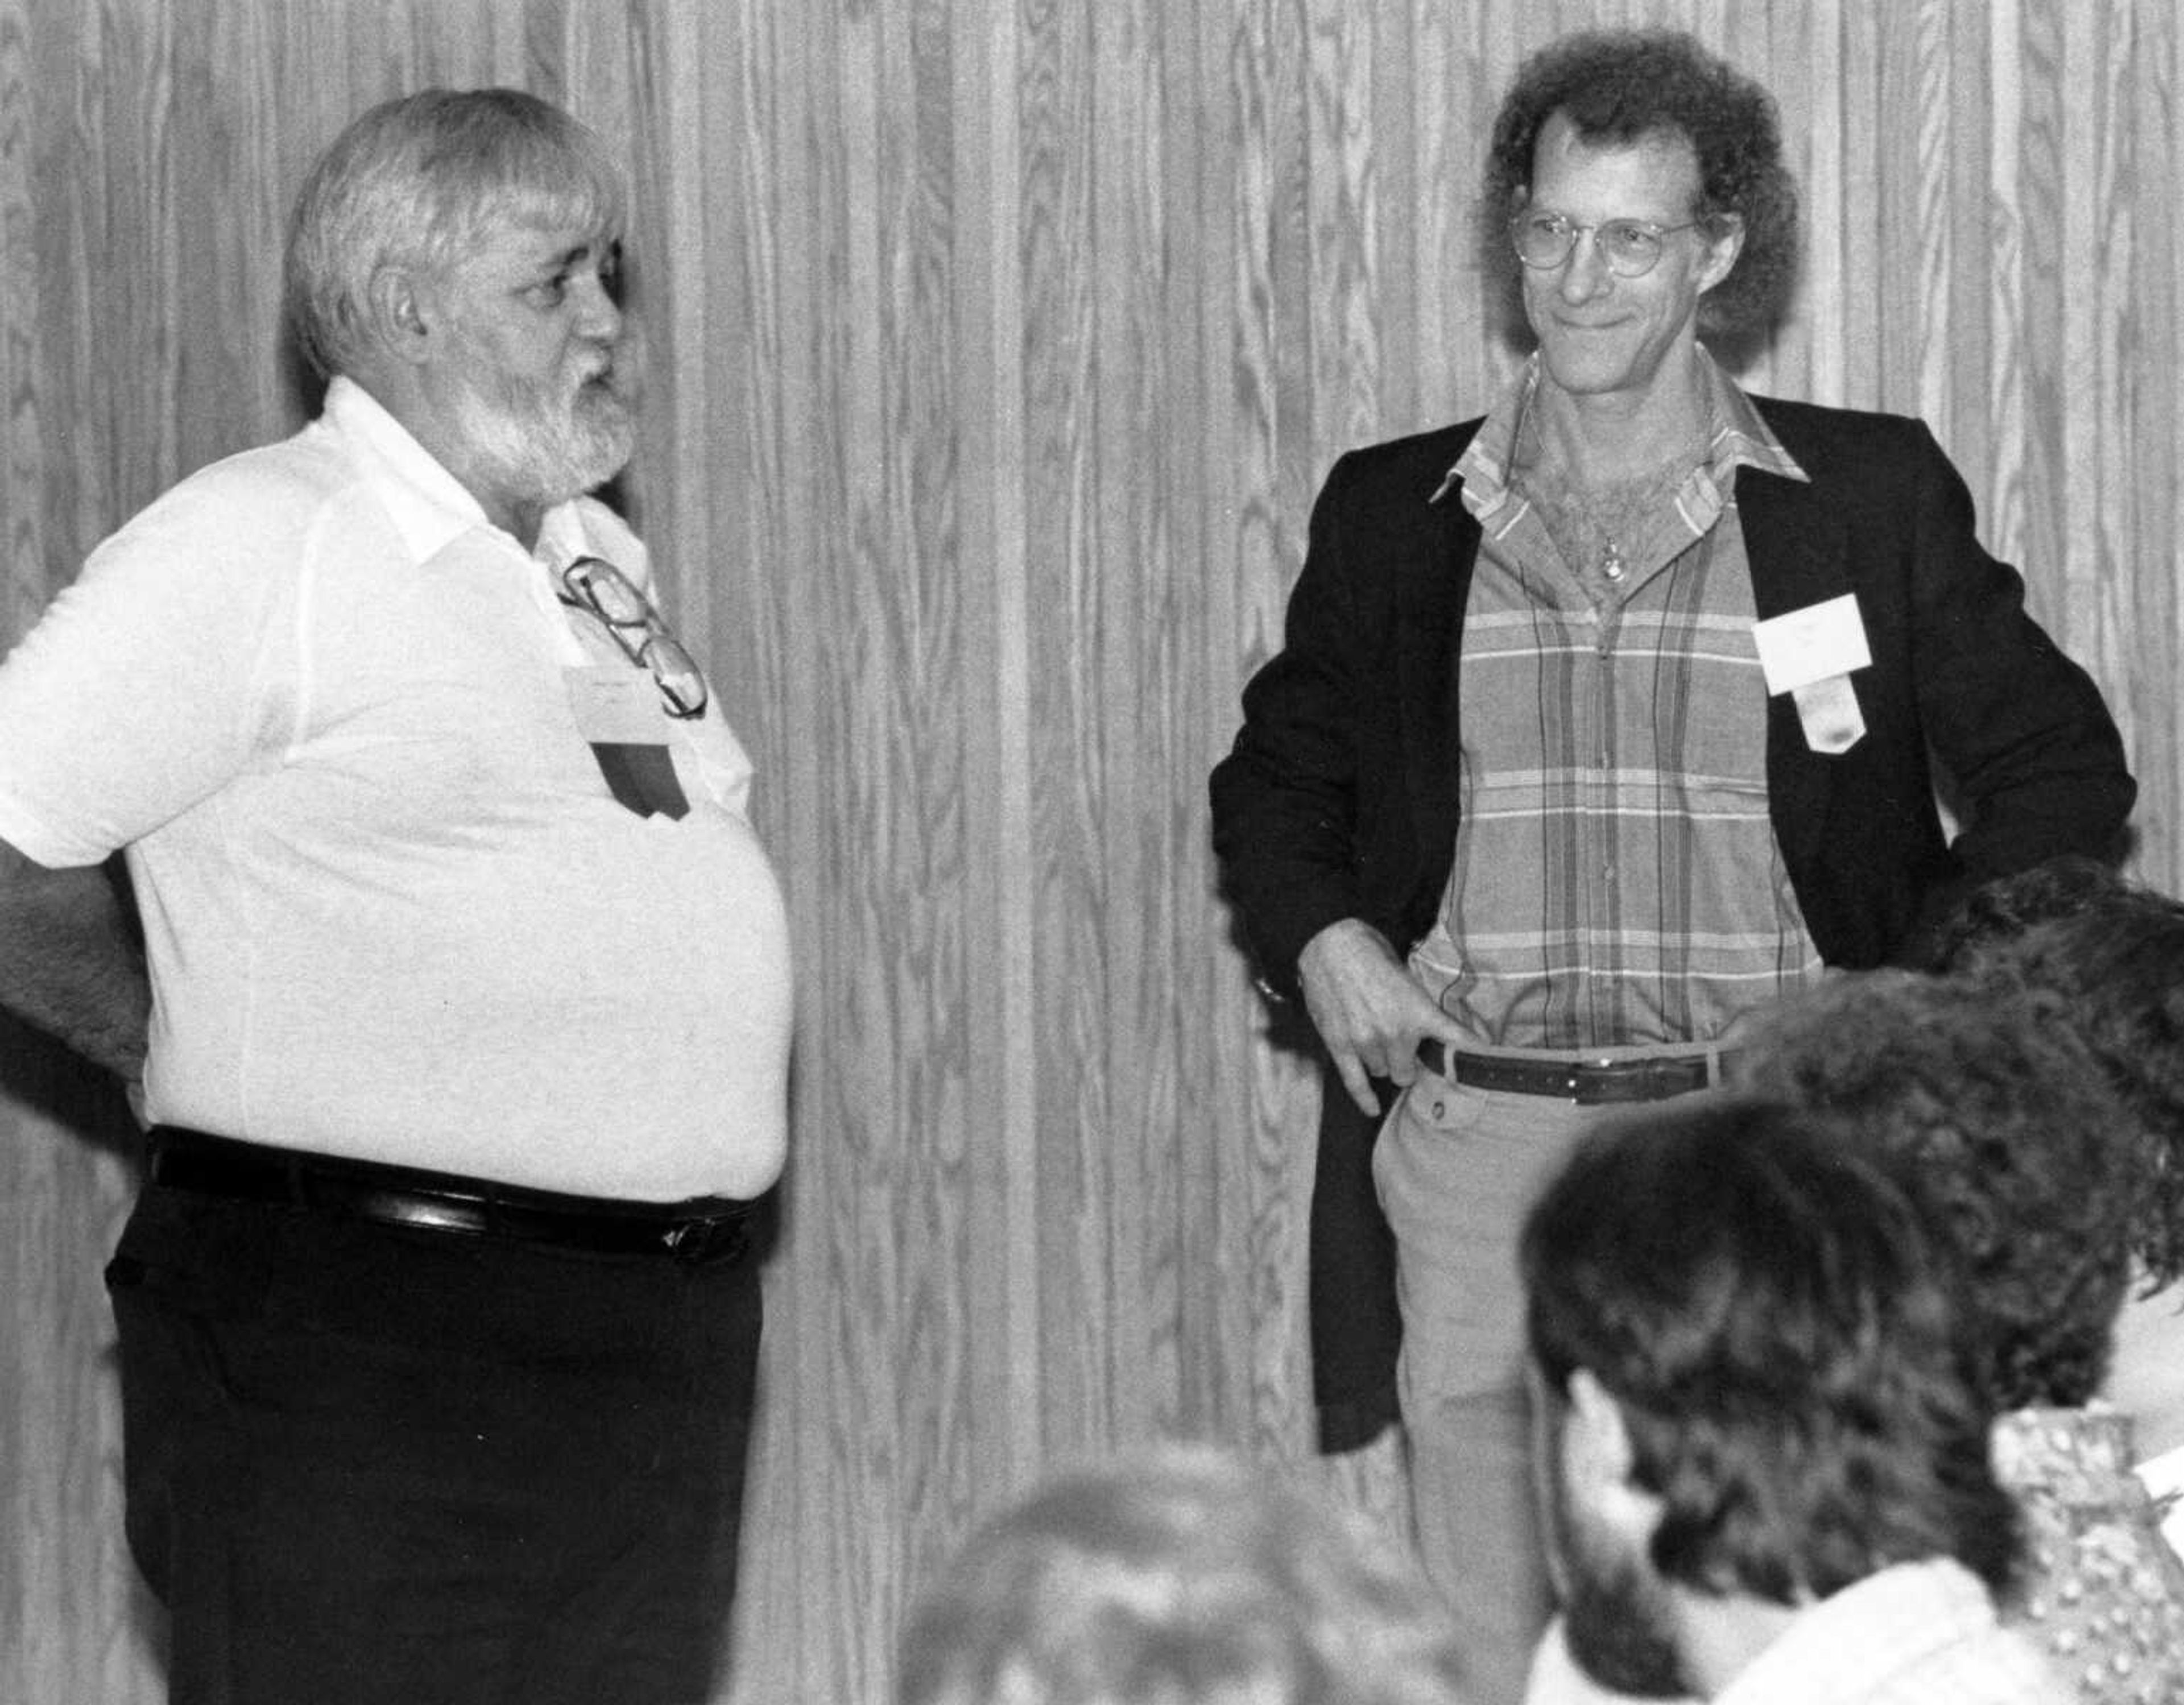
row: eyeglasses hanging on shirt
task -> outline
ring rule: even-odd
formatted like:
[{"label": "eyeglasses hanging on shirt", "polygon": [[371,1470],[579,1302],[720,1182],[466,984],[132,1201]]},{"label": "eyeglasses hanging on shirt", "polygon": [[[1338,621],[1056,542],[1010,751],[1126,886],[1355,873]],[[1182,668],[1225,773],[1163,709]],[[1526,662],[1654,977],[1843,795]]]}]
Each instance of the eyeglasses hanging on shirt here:
[{"label": "eyeglasses hanging on shirt", "polygon": [[685,649],[671,635],[648,599],[613,565],[598,557],[584,556],[575,559],[563,571],[560,601],[593,614],[632,661],[649,670],[659,688],[667,714],[681,720],[702,716],[709,698],[703,674]]},{"label": "eyeglasses hanging on shirt", "polygon": [[[658,813],[673,821],[684,817],[689,810],[661,723],[626,690],[641,683],[607,666],[568,669],[572,710],[614,799],[640,817]],[[632,663],[650,672],[666,716],[686,721],[702,716],[709,699],[703,674],[684,648],[670,635],[649,600],[617,568],[600,558],[576,558],[562,573],[561,603],[591,614]]]}]

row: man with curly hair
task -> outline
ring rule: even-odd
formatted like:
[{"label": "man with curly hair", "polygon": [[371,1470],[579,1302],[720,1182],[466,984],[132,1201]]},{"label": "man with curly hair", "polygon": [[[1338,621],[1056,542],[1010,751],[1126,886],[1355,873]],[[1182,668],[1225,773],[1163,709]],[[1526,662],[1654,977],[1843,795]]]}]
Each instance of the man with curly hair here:
[{"label": "man with curly hair", "polygon": [[1542,1392],[1543,1474],[1568,1585],[1568,1643],[1589,1678],[1639,1698],[1689,1695],[1727,1705],[2031,1705],[2069,1697],[2029,1642],[2000,1627],[1995,1598],[2010,1582],[2016,1520],[1987,1459],[1988,1396],[1951,1262],[1898,1165],[1819,1115],[1777,1103],[1713,1095],[1606,1124],[1583,1144],[1527,1219],[1521,1247],[1530,1345]]},{"label": "man with curly hair", "polygon": [[2169,1205],[2174,1195],[2059,985],[2003,978],[1982,981],[1887,970],[1833,982],[1774,1009],[1750,1027],[1739,1081],[1752,1091],[1841,1118],[1850,1145],[1909,1169],[1916,1195],[1933,1210],[1996,1418],[1992,1448],[1997,1472],[2023,1511],[2028,1541],[2005,1617],[2023,1625],[2086,1703],[2184,1699],[2184,1567],[2162,1541],[2153,1504],[2131,1469],[2137,1456],[2129,1415],[2098,1398],[2110,1373],[2116,1328],[2142,1237],[2125,1235],[2145,1204]]},{"label": "man with curly hair", "polygon": [[[1463,1614],[1468,1646],[1521,1667],[1547,1598],[1528,1483],[1514,1236],[1524,1205],[1575,1140],[1590,1104],[1666,1097],[1717,1079],[1720,1041],[1739,1016],[1836,967],[1908,961],[1963,889],[2062,853],[2108,853],[2135,797],[2115,727],[2092,683],[2025,614],[2021,578],[1981,548],[1965,485],[1920,422],[1747,396],[1702,342],[1763,337],[1795,272],[1796,201],[1769,94],[1684,35],[1646,31],[1568,37],[1524,64],[1496,120],[1480,220],[1490,276],[1507,281],[1535,348],[1485,417],[1344,455],[1319,496],[1281,650],[1246,688],[1243,730],[1212,779],[1215,839],[1227,887],[1271,991],[1302,1001],[1329,1057],[1312,1230],[1316,1377],[1330,1449],[1368,1439],[1399,1401],[1412,1451],[1415,1512],[1429,1569]],[[1963,809],[1953,840],[1935,807],[1936,758]]]},{"label": "man with curly hair", "polygon": [[[1838,1121],[1842,1151],[1897,1167],[1933,1224],[1960,1316],[1959,1332],[1993,1419],[1990,1450],[1998,1479],[2018,1503],[2025,1541],[2002,1608],[2087,1705],[2184,1699],[2184,1566],[2161,1541],[2153,1501],[2135,1474],[2131,1416],[2103,1400],[2116,1329],[2132,1266],[2160,1260],[2118,1230],[2175,1195],[2081,1030],[2076,1000],[2009,975],[1932,977],[1886,970],[1833,980],[1763,1015],[1741,1034],[1740,1088]],[[1553,1640],[1536,1668],[1528,1705],[1576,1705],[1624,1697],[1591,1690],[1564,1671]],[[1997,926],[2053,886],[2015,880],[1982,896]],[[2083,919],[2105,928],[2135,907],[2120,883],[2111,889],[2116,910]],[[2064,870],[2049,877],[2075,886],[2083,873]]]},{"label": "man with curly hair", "polygon": [[2042,869],[1982,888],[1960,913],[1946,963],[1985,979],[2055,994],[2064,1021],[2086,1043],[2118,1095],[2132,1143],[2133,1184],[2126,1216],[2135,1284],[2116,1323],[2115,1352],[2104,1395],[2132,1421],[2137,1473],[2169,1507],[2166,1527],[2170,1545],[2184,1553],[2184,905],[2149,888],[2121,881],[2089,883],[2081,871]]}]

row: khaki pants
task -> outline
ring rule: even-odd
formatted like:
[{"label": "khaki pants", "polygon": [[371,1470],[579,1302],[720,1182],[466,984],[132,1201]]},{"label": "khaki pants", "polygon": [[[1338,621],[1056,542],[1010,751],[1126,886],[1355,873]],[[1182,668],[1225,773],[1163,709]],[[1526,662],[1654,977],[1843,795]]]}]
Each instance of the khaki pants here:
[{"label": "khaki pants", "polygon": [[1552,1605],[1530,1463],[1530,1418],[1524,1376],[1524,1299],[1514,1255],[1524,1212],[1600,1110],[1551,1098],[1478,1090],[1426,1073],[1402,1096],[1381,1131],[1373,1162],[1379,1192],[1398,1245],[1398,1290],[1404,1329],[1398,1390],[1411,1451],[1414,1513],[1426,1573],[1456,1613],[1479,1700],[1520,1699],[1530,1657]]}]

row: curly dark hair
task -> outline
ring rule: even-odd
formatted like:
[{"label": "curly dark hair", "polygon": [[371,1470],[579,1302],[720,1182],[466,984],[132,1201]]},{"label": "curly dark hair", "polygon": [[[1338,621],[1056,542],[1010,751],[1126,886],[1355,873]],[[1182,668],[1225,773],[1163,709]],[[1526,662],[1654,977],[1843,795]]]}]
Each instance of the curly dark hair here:
[{"label": "curly dark hair", "polygon": [[2011,1574],[2017,1531],[2013,1504],[1992,1476],[1987,1445],[1991,1407],[1955,1291],[1952,1260],[1897,1164],[1818,1112],[1727,1094],[1690,1097],[1602,1123],[1590,1133],[1528,1216],[1520,1245],[1531,1352],[1552,1390],[1566,1394],[1573,1372],[1584,1368],[1616,1400],[1634,1450],[1633,1479],[1663,1502],[1651,1557],[1663,1576],[1713,1596],[1741,1591],[1784,1605],[1830,1594],[1895,1562],[1953,1557],[2001,1591]]},{"label": "curly dark hair", "polygon": [[2067,854],[1981,884],[1967,893],[1934,929],[1926,959],[1929,968],[1943,972],[1963,969],[2003,952],[2036,925],[2120,904],[2135,904],[2142,892],[2108,862],[2083,854]]},{"label": "curly dark hair", "polygon": [[1744,247],[1729,277],[1700,299],[1699,330],[1709,337],[1762,335],[1786,309],[1798,263],[1798,201],[1795,181],[1784,162],[1775,105],[1769,92],[1684,33],[1663,29],[1581,32],[1555,41],[1525,60],[1505,97],[1493,128],[1475,233],[1485,274],[1496,283],[1513,330],[1524,329],[1520,268],[1507,237],[1507,224],[1529,195],[1539,133],[1556,112],[1566,114],[1588,143],[1622,146],[1663,132],[1688,139],[1698,160],[1700,189],[1691,216],[1701,221],[1733,214],[1743,221]]},{"label": "curly dark hair", "polygon": [[2058,1000],[2060,1017],[2090,1049],[2120,1102],[2132,1138],[2128,1247],[2143,1268],[2148,1295],[2184,1277],[2184,905],[2146,889],[2131,889],[2090,911],[2042,922],[2013,940],[1990,945],[1975,959],[1974,974],[2046,992]]},{"label": "curly dark hair", "polygon": [[2128,1121],[2097,1061],[2066,1020],[2064,1003],[2052,992],[1902,971],[1842,975],[1757,1017],[1747,1028],[1740,1086],[1841,1117],[1854,1141],[1910,1166],[1957,1254],[1997,1407],[2081,1406],[2093,1396],[2108,1368],[2114,1325],[2130,1279],[2129,1252],[2116,1231],[2130,1217],[2132,1141]]}]

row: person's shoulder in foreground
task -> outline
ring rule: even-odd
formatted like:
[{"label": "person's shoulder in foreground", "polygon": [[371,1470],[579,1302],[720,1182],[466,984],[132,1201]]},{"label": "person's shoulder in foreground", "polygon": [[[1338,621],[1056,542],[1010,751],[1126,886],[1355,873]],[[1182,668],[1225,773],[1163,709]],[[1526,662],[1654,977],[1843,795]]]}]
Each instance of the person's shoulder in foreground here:
[{"label": "person's shoulder in foreground", "polygon": [[[2027,1640],[1999,1628],[1992,1601],[1975,1580],[1950,1564],[1900,1565],[1821,1607],[1713,1700],[1713,1705],[2048,1705],[2061,1697],[2059,1680]],[[1570,1652],[1565,1626],[1559,1618],[1541,1639],[1522,1705],[1641,1705],[1638,1696],[1617,1691],[1591,1679]]]},{"label": "person's shoulder in foreground", "polygon": [[2001,1626],[1988,1590],[1971,1572],[1947,1559],[1892,1565],[1816,1606],[1714,1699],[1714,1705],[2039,1705],[2070,1697],[2069,1691],[2028,1641]]}]

